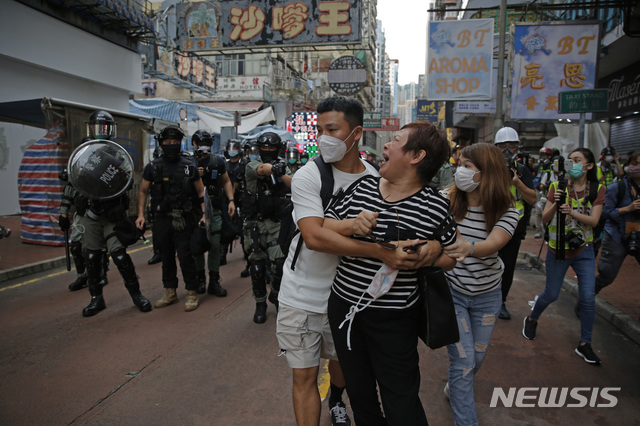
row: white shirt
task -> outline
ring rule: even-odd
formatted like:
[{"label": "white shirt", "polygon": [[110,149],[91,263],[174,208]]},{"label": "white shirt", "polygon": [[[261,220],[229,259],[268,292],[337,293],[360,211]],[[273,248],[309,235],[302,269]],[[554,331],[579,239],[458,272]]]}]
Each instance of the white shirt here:
[{"label": "white shirt", "polygon": [[[340,257],[335,255],[309,250],[303,243],[295,265],[295,271],[290,268],[301,235],[299,232],[291,242],[288,255],[283,268],[283,275],[278,298],[281,303],[299,309],[320,314],[326,314],[329,295]],[[291,186],[292,200],[294,206],[293,215],[295,223],[304,218],[311,217],[325,218],[325,215],[320,194],[322,185],[320,172],[315,162],[311,161],[298,170],[293,177]],[[361,160],[365,167],[365,172],[354,174],[342,172],[332,166],[334,181],[334,187],[333,194],[350,186],[353,182],[366,175],[379,175],[375,168],[365,161]]]},{"label": "white shirt", "polygon": [[[453,270],[445,272],[452,289],[466,295],[471,296],[486,293],[497,289],[501,284],[504,265],[497,252],[485,257],[468,256],[461,262],[457,262]],[[486,240],[489,234],[485,228],[485,219],[484,210],[481,206],[477,207],[468,206],[467,214],[458,225],[458,229],[463,237],[469,241],[479,242]],[[502,216],[494,226],[504,230],[512,237],[519,221],[519,212],[511,206]]]}]

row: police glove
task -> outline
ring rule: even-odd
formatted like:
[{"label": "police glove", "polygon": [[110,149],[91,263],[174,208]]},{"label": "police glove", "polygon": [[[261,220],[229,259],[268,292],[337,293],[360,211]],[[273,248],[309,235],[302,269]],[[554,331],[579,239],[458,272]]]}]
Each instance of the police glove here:
[{"label": "police glove", "polygon": [[71,224],[69,218],[64,216],[60,215],[58,221],[61,230],[65,231],[69,229],[70,229]]},{"label": "police glove", "polygon": [[272,174],[277,177],[279,177],[283,176],[286,172],[286,163],[282,162],[273,162],[272,165]]},{"label": "police glove", "polygon": [[184,231],[186,228],[186,222],[183,216],[181,211],[173,211],[171,212],[172,220],[172,225],[173,229],[180,232],[180,231]]}]

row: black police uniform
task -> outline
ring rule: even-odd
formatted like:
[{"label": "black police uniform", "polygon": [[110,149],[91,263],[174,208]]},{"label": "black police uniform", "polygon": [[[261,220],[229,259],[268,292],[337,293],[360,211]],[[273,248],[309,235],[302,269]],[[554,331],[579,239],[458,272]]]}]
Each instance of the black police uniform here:
[{"label": "black police uniform", "polygon": [[143,178],[151,183],[151,207],[154,215],[153,232],[155,247],[159,249],[162,260],[162,279],[164,288],[176,289],[178,285],[177,270],[175,258],[176,252],[179,260],[186,289],[196,291],[198,286],[194,259],[189,248],[190,237],[196,225],[196,221],[202,214],[194,187],[194,182],[201,180],[196,165],[191,157],[183,155],[178,156],[175,160],[170,160],[163,155],[147,164],[143,172]]},{"label": "black police uniform", "polygon": [[[221,256],[220,235],[222,224],[222,214],[227,211],[223,202],[224,188],[223,176],[226,172],[226,161],[222,155],[213,155],[196,160],[198,167],[203,167],[203,173],[201,177],[204,186],[212,208],[211,217],[207,217],[211,234],[209,238],[211,245],[208,251],[207,263],[210,276],[209,294],[215,294],[220,297],[226,296],[227,292],[219,284],[220,277],[219,272]],[[204,276],[204,254],[195,257],[196,269],[201,287],[206,280]]]}]

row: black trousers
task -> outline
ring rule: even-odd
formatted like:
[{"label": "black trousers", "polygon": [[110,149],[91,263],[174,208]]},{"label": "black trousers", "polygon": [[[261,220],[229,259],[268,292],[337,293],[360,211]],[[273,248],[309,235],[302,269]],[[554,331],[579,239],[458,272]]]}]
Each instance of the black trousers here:
[{"label": "black trousers", "polygon": [[176,259],[176,252],[179,261],[186,290],[197,290],[198,284],[195,265],[195,261],[190,251],[190,238],[195,225],[194,221],[189,218],[186,222],[186,229],[182,231],[177,231],[173,228],[171,216],[161,215],[156,215],[154,219],[153,230],[153,237],[155,244],[155,248],[160,251],[162,262],[162,279],[164,288],[177,288],[178,284]]},{"label": "black trousers", "polygon": [[501,258],[504,264],[504,269],[502,277],[502,297],[503,303],[506,302],[508,294],[512,285],[515,268],[519,251],[523,237],[521,230],[522,225],[524,224],[523,219],[521,219],[517,228],[509,242],[498,252],[499,257]]},{"label": "black trousers", "polygon": [[[386,310],[367,308],[355,315],[350,332],[351,350],[347,349],[347,338],[348,322],[339,328],[351,306],[332,292],[328,305],[328,315],[337,353],[346,382],[346,386],[354,416],[355,424],[368,426],[387,425],[407,426],[428,424],[422,404],[419,398],[420,377],[417,332],[418,306],[403,310]],[[379,387],[384,415],[381,410],[376,385]]]}]

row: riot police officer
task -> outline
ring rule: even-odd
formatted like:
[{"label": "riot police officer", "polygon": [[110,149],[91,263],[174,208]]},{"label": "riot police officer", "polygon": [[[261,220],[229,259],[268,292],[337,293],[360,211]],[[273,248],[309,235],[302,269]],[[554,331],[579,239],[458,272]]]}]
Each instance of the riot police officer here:
[{"label": "riot police officer", "polygon": [[[277,307],[277,296],[282,276],[282,270],[286,256],[277,242],[280,229],[280,218],[290,213],[285,196],[291,186],[291,174],[284,161],[280,161],[278,156],[283,144],[279,136],[272,132],[265,132],[256,140],[260,158],[251,160],[247,165],[245,173],[246,189],[242,202],[242,206],[246,219],[244,233],[244,246],[248,253],[253,294],[256,301],[256,308],[253,321],[257,323],[264,323],[266,319],[266,310],[268,269],[270,271],[271,291],[268,299]],[[250,148],[250,156],[254,154]]]},{"label": "riot police officer", "polygon": [[[207,261],[210,279],[209,286],[207,292],[220,297],[225,297],[228,291],[220,285],[220,276],[219,272],[221,255],[220,236],[222,224],[223,191],[229,201],[227,208],[227,214],[233,218],[235,211],[235,203],[232,186],[226,168],[226,162],[223,156],[211,154],[211,149],[213,142],[212,134],[204,130],[197,130],[192,137],[192,143],[194,147],[197,166],[211,206],[210,214],[207,214],[208,228],[208,239],[211,244],[208,253]],[[195,265],[199,282],[198,293],[201,294],[205,292],[206,286],[205,263],[204,254],[195,255]]]},{"label": "riot police officer", "polygon": [[82,312],[84,317],[92,316],[106,308],[100,277],[102,269],[103,250],[106,249],[120,273],[134,304],[141,312],[149,312],[152,308],[150,302],[141,294],[140,287],[134,264],[126,251],[126,242],[121,241],[117,225],[126,221],[126,215],[129,205],[129,198],[125,193],[131,187],[133,176],[133,162],[126,150],[112,141],[116,134],[116,123],[111,115],[104,111],[95,111],[87,122],[89,138],[94,138],[78,147],[70,157],[68,169],[70,182],[84,198],[75,197],[74,202],[79,210],[85,210],[84,215],[79,216],[79,223],[83,233],[82,245],[84,250],[91,302]]},{"label": "riot police officer", "polygon": [[65,183],[59,213],[58,223],[62,231],[66,231],[71,229],[69,253],[73,259],[76,270],[76,279],[73,283],[69,284],[69,291],[77,291],[87,286],[88,281],[84,258],[82,252],[82,233],[79,232],[80,227],[77,226],[80,215],[85,213],[75,209],[75,213],[73,216],[73,224],[69,218],[74,206],[74,198],[79,194],[68,181],[68,172],[66,166],[59,174],[59,179]]},{"label": "riot police officer", "polygon": [[181,155],[181,144],[184,134],[179,127],[171,125],[165,128],[155,137],[163,152],[159,158],[153,160],[145,166],[139,192],[137,227],[142,230],[145,222],[144,213],[147,196],[152,187],[151,203],[154,214],[153,235],[156,245],[160,250],[162,261],[162,279],[165,290],[164,296],[153,305],[157,308],[166,307],[179,301],[176,292],[178,282],[175,257],[177,253],[187,293],[185,304],[185,311],[192,311],[198,308],[199,300],[197,291],[198,285],[194,260],[189,247],[191,235],[196,226],[204,227],[205,220],[204,211],[204,187],[195,163],[190,156]]}]

